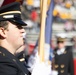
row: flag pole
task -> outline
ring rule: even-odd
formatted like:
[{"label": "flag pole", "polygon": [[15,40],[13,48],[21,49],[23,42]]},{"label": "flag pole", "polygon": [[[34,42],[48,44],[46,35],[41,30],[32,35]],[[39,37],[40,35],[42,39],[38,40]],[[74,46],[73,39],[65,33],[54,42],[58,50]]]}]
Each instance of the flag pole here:
[{"label": "flag pole", "polygon": [[45,36],[45,27],[46,17],[47,5],[47,0],[42,0],[41,3],[42,1],[41,10],[41,26],[40,30],[39,43],[39,48],[38,48],[40,60],[42,62],[44,62],[44,46],[45,40],[44,42]]},{"label": "flag pole", "polygon": [[40,15],[42,12],[42,4],[43,2],[42,1],[44,0],[40,0]]}]

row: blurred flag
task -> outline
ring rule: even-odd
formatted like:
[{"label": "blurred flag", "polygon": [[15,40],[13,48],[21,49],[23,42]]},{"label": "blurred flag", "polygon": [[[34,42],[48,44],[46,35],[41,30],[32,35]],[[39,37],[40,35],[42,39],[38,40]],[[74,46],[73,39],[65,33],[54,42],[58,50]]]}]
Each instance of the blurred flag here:
[{"label": "blurred flag", "polygon": [[[53,14],[54,4],[54,0],[51,0],[49,8],[47,12],[46,24],[45,31],[45,60],[49,60],[49,55],[50,55],[50,60],[52,60],[53,56],[53,51],[51,47],[50,48],[52,37],[52,30],[53,18]],[[49,54],[49,53],[50,53],[50,54]]]},{"label": "blurred flag", "polygon": [[[45,59],[47,62],[50,58],[51,61],[53,56],[53,51],[51,47],[50,46],[52,35],[52,30],[53,16],[53,12],[54,4],[54,0],[51,0],[49,8],[47,12],[46,24],[45,31]],[[37,60],[36,55],[38,57],[37,53],[38,55],[38,39],[34,48],[33,52],[28,61],[29,62],[27,63],[33,65],[35,60],[33,61],[34,62],[30,61],[36,58]],[[30,63],[32,62],[32,64]],[[50,57],[49,58],[49,56],[50,56]]]},{"label": "blurred flag", "polygon": [[22,5],[23,1],[24,0],[0,0],[0,7],[8,4],[14,2],[20,2]]},{"label": "blurred flag", "polygon": [[[52,30],[53,16],[53,12],[54,4],[54,0],[51,0],[49,8],[47,12],[46,24],[45,31],[45,62],[49,60],[49,56],[50,56],[50,60],[52,60],[53,56],[53,51],[51,47],[50,46],[52,35]],[[38,40],[37,40],[34,50],[32,54],[29,58],[27,66],[28,65],[30,67],[29,70],[32,71],[34,67],[34,64],[39,61],[38,50]],[[50,52],[50,53],[49,54],[49,52]],[[50,69],[51,71],[51,68]]]}]

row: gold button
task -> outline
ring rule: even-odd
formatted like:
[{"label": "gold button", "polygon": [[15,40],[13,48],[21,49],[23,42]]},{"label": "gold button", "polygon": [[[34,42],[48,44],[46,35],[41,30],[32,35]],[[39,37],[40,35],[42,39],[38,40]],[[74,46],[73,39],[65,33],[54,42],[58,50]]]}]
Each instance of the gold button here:
[{"label": "gold button", "polygon": [[64,51],[64,54],[68,53],[66,52],[68,51]]},{"label": "gold button", "polygon": [[64,65],[61,65],[61,68],[64,68]]},{"label": "gold button", "polygon": [[61,73],[64,73],[64,70],[61,70]]},{"label": "gold button", "polygon": [[58,65],[55,65],[55,68],[58,68]]},{"label": "gold button", "polygon": [[0,50],[0,55],[2,53]]}]

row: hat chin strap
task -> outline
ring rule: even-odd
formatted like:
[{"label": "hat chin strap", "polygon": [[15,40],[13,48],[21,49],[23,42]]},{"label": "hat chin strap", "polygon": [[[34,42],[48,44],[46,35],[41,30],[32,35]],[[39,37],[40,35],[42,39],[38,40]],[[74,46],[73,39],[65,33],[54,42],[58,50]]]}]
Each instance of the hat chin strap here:
[{"label": "hat chin strap", "polygon": [[7,12],[0,14],[0,16],[2,16],[8,14],[21,14],[21,12],[19,11],[10,11],[8,12]]}]

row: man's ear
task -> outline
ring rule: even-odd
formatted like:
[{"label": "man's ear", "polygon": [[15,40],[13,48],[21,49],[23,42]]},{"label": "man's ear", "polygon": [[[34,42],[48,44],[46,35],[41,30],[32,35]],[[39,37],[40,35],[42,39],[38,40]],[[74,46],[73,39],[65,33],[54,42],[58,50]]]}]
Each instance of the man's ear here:
[{"label": "man's ear", "polygon": [[0,37],[1,35],[4,39],[6,37],[5,30],[3,27],[0,27]]}]

